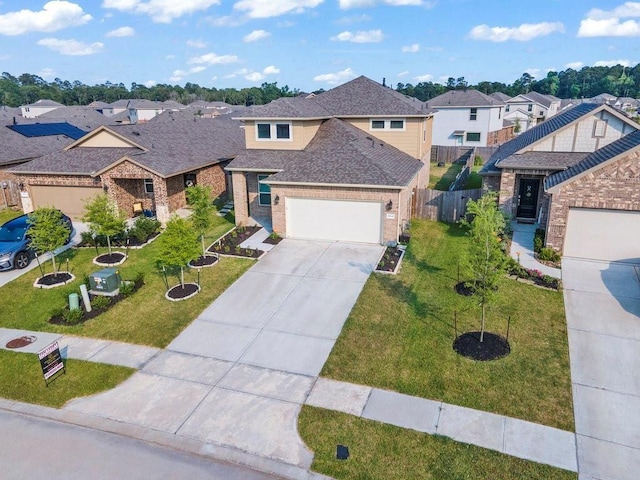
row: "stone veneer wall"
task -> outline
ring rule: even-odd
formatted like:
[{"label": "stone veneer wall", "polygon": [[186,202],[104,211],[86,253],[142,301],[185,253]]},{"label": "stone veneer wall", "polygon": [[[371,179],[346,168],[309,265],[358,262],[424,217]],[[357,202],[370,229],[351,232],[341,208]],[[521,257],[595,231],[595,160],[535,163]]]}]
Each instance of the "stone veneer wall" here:
[{"label": "stone veneer wall", "polygon": [[516,136],[513,131],[514,127],[513,126],[509,126],[493,132],[488,132],[487,139],[487,146],[493,145],[497,145],[502,144],[510,140]]},{"label": "stone veneer wall", "polygon": [[559,251],[563,250],[569,208],[574,207],[583,208],[640,211],[640,152],[635,152],[624,157],[620,160],[602,167],[560,187],[558,191],[553,193],[549,220],[547,228],[546,245]]}]

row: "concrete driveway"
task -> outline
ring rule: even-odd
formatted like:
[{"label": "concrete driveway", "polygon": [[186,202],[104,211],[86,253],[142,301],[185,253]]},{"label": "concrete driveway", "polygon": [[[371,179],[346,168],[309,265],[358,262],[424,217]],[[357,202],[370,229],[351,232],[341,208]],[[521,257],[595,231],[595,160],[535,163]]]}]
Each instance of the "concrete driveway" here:
[{"label": "concrete driveway", "polygon": [[[297,417],[368,277],[383,251],[382,246],[285,239],[252,267],[214,302],[161,353],[120,386],[102,394],[69,402],[67,409],[141,426],[249,454],[269,462],[285,462],[304,479],[313,457],[297,433]],[[228,459],[235,459],[233,452]]]},{"label": "concrete driveway", "polygon": [[640,470],[640,264],[599,262],[565,257],[562,262],[565,307],[567,319],[578,453],[578,469],[581,480],[636,480]]}]

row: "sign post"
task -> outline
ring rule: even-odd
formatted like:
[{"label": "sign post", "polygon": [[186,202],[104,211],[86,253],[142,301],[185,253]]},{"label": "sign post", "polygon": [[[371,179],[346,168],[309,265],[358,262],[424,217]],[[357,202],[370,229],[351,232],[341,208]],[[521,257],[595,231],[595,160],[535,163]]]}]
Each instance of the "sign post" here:
[{"label": "sign post", "polygon": [[44,378],[47,388],[50,381],[53,381],[55,375],[61,371],[66,375],[66,371],[60,352],[59,347],[57,342],[54,342],[38,353],[38,355]]}]

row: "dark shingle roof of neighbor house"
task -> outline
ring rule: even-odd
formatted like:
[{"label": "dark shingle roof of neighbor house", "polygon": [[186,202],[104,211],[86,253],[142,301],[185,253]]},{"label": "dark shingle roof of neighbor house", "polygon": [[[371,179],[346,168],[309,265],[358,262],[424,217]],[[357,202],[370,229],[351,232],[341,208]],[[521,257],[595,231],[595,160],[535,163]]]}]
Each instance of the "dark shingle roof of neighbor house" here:
[{"label": "dark shingle roof of neighbor house", "polygon": [[500,168],[539,169],[552,169],[563,170],[577,163],[590,154],[583,152],[546,152],[532,151],[510,156],[505,159],[500,161]]},{"label": "dark shingle roof of neighbor house", "polygon": [[474,89],[468,89],[464,90],[451,90],[429,100],[425,103],[431,108],[446,107],[474,107],[497,106],[504,105],[503,101],[499,100]]},{"label": "dark shingle roof of neighbor house", "polygon": [[640,130],[636,130],[605,146],[588,155],[581,161],[566,170],[555,173],[545,178],[544,185],[545,189],[551,188],[593,168],[619,155],[636,148],[640,147]]},{"label": "dark shingle roof of neighbor house", "polygon": [[[6,127],[6,123],[0,127],[0,165],[7,165],[22,162],[55,151],[61,150],[66,146],[73,142],[73,139],[62,135],[55,135],[27,138],[15,131]],[[33,124],[36,122],[25,122],[21,119],[20,124]]]},{"label": "dark shingle roof of neighbor house", "polygon": [[489,96],[497,100],[504,102],[508,101],[511,97],[508,95],[501,92],[493,92],[495,93],[491,93]]},{"label": "dark shingle roof of neighbor house", "polygon": [[41,119],[65,121],[85,130],[91,130],[99,126],[104,125],[114,124],[113,117],[108,117],[92,108],[85,106],[70,106],[68,107],[62,107],[43,114],[37,118]]},{"label": "dark shingle roof of neighbor house", "polygon": [[32,104],[22,105],[24,107],[61,107],[65,106],[61,103],[48,99],[41,99]]},{"label": "dark shingle roof of neighbor house", "polygon": [[214,118],[195,118],[191,112],[166,112],[143,124],[113,126],[108,128],[149,150],[145,152],[137,148],[88,148],[78,147],[65,151],[57,151],[16,167],[13,171],[58,174],[70,173],[92,175],[109,166],[127,154],[138,163],[162,176],[167,177],[230,159],[244,148],[244,133],[239,122],[225,116]]},{"label": "dark shingle roof of neighbor house", "polygon": [[283,119],[300,118],[331,118],[331,113],[317,103],[312,100],[301,97],[282,97],[264,105],[254,106],[245,109],[236,116],[239,118],[279,118]]},{"label": "dark shingle roof of neighbor house", "polygon": [[387,187],[405,187],[422,167],[422,163],[397,149],[339,119],[330,119],[325,121],[307,147],[301,151],[273,152],[262,150],[247,150],[238,155],[227,167],[231,170],[256,170],[265,167],[266,171],[281,170],[267,179],[267,183],[291,183],[376,186]]},{"label": "dark shingle roof of neighbor house", "polygon": [[519,96],[527,98],[544,106],[548,108],[552,102],[559,102],[560,100],[559,98],[549,95],[545,95],[534,91],[531,91]]},{"label": "dark shingle roof of neighbor house", "polygon": [[496,152],[491,156],[480,172],[480,174],[490,174],[499,172],[500,162],[533,143],[569,124],[586,114],[599,107],[600,105],[592,103],[584,103],[555,115],[532,128],[522,133],[513,139],[500,146]]}]

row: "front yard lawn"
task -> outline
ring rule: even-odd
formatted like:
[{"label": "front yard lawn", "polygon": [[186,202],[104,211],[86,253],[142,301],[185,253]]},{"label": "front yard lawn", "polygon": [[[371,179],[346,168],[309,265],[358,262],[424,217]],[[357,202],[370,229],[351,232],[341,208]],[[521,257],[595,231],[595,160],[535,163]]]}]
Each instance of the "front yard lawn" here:
[{"label": "front yard lawn", "polygon": [[[250,260],[235,258],[222,258],[214,267],[202,269],[200,278],[202,289],[199,294],[188,300],[180,302],[171,302],[163,298],[166,290],[163,279],[154,265],[159,243],[154,242],[141,249],[129,249],[127,262],[117,268],[124,280],[133,280],[139,272],[144,274],[145,284],[141,289],[96,318],[76,326],[58,326],[47,322],[53,309],[65,307],[69,293],[77,292],[85,276],[102,268],[90,263],[96,255],[94,247],[68,250],[70,270],[77,278],[68,285],[49,290],[36,289],[31,285],[40,274],[38,267],[2,287],[0,293],[3,299],[0,326],[11,328],[62,333],[114,340],[163,348],[203,311],[206,307],[254,263]],[[214,225],[206,234],[206,242],[210,244],[234,226],[222,218],[214,215]],[[195,281],[198,277],[195,269],[185,274],[187,281]],[[178,277],[169,277],[170,286],[179,284]],[[66,269],[66,261],[62,261],[62,269]],[[46,265],[50,272],[51,266],[49,261]]]},{"label": "front yard lawn", "polygon": [[[385,480],[389,479],[478,480],[494,479],[507,480],[539,479],[576,480],[577,474],[510,456],[475,446],[457,442],[444,437],[401,428],[336,412],[303,405],[299,420],[299,432],[306,443],[315,453],[312,470],[340,479]],[[348,446],[350,455],[348,460],[336,460],[336,447],[339,443]]]},{"label": "front yard lawn", "polygon": [[[506,357],[495,361],[477,362],[457,355],[452,348],[454,337],[454,312],[457,312],[458,332],[479,330],[480,310],[475,299],[457,294],[453,289],[458,281],[458,260],[464,256],[468,239],[462,226],[414,220],[411,227],[411,239],[399,276],[372,275],[363,289],[322,372],[324,377],[381,388],[523,419],[567,430],[574,430],[567,338],[562,293],[541,289],[505,278],[501,283],[496,300],[488,307],[487,331],[506,335],[507,318],[511,317],[509,340],[512,352]],[[461,280],[468,280],[461,266]]]}]

